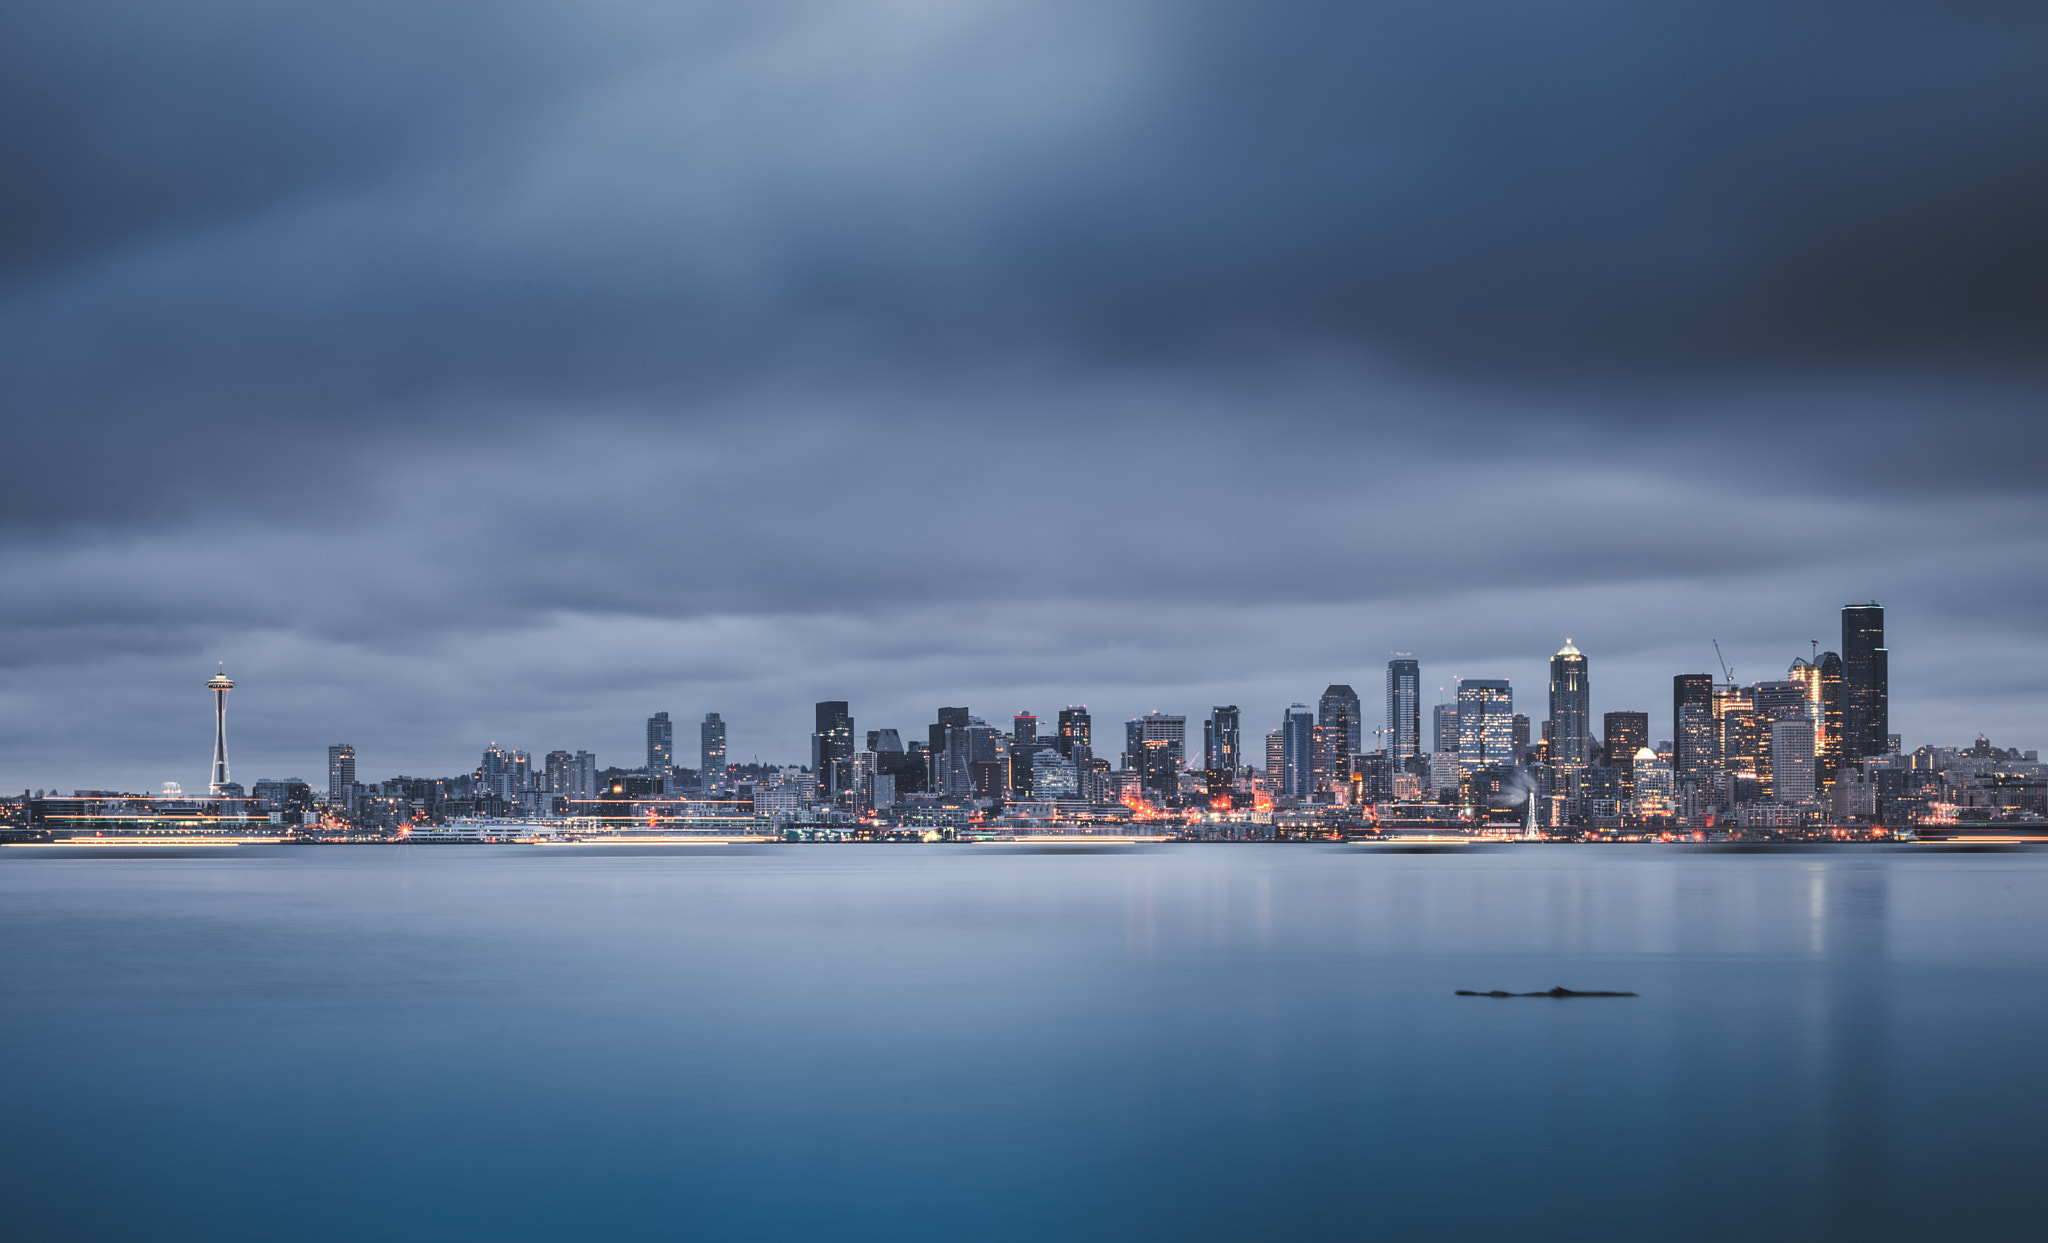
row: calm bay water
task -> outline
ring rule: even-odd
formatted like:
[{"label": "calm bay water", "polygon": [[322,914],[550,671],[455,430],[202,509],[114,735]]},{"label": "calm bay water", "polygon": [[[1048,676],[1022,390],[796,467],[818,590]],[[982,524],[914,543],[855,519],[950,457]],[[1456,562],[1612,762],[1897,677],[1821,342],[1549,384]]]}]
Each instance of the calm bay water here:
[{"label": "calm bay water", "polygon": [[[818,846],[757,848],[243,848],[231,853],[0,851],[1,1235],[14,1239],[1821,1239],[2048,1238],[2048,1202],[2033,1186],[2048,1149],[2048,857],[2030,854],[1709,854],[1657,848],[1528,847],[1467,854],[1389,854],[1302,845],[1088,850]],[[1634,989],[1634,1000],[1456,998],[1454,989]]]}]

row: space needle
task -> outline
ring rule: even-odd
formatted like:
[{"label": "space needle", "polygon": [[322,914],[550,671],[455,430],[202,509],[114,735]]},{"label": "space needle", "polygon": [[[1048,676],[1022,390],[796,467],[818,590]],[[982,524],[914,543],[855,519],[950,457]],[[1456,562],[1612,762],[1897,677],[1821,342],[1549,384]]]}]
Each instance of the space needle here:
[{"label": "space needle", "polygon": [[214,693],[216,713],[216,725],[210,781],[210,795],[217,797],[222,796],[229,781],[229,770],[225,744],[225,716],[228,693],[236,684],[224,674],[224,664],[222,670],[205,685]]}]

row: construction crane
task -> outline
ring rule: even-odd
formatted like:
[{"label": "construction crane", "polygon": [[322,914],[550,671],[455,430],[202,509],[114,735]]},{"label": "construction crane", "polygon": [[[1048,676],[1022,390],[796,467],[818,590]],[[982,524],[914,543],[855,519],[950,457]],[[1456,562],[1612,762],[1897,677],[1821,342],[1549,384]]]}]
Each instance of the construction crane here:
[{"label": "construction crane", "polygon": [[1732,687],[1735,683],[1732,669],[1727,665],[1716,640],[1712,641],[1717,658],[1717,662],[1720,664],[1725,676],[1727,684]]}]

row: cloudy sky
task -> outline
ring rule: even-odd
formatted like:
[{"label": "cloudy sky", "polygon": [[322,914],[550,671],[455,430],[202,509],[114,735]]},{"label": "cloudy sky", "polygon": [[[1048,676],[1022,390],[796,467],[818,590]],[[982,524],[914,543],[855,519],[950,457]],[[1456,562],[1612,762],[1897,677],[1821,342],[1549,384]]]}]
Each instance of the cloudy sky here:
[{"label": "cloudy sky", "polygon": [[1099,723],[1236,702],[1260,732],[1332,681],[1358,687],[1373,727],[1388,654],[1415,654],[1431,689],[1463,675],[1513,678],[1519,709],[1542,718],[1544,660],[1569,635],[1590,655],[1596,712],[1642,707],[1668,738],[1670,674],[1712,669],[1715,638],[1745,682],[1838,640],[1838,606],[1875,597],[1889,607],[1894,730],[1920,742],[2047,746],[2048,8],[2004,2],[1643,4],[1493,0],[1273,5],[970,0],[875,3],[17,3],[0,12],[0,406],[9,463],[0,499],[0,788],[204,784],[215,662],[240,681],[230,717],[234,776],[322,776],[327,743],[352,742],[366,778],[466,771],[488,741],[637,764],[650,711],[685,723],[722,711],[739,758],[802,759],[813,700],[850,699],[858,726],[918,729],[944,703],[994,718],[1087,702]]}]

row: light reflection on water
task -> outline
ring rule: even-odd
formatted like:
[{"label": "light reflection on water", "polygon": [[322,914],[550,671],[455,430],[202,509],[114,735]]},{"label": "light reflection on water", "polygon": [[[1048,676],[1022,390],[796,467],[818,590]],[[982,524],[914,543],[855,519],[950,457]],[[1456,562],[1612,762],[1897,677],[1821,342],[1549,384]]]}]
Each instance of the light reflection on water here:
[{"label": "light reflection on water", "polygon": [[[1649,848],[1513,848],[1466,854],[1220,846],[1049,853],[1002,847],[284,849],[139,857],[0,851],[0,1047],[10,1158],[0,1164],[0,1224],[23,1238],[1730,1238],[2048,1238],[2031,1173],[2043,1157],[2047,859],[2031,854],[1718,854]],[[1458,999],[1455,989],[1536,988],[1637,990],[1636,1000]]]}]

